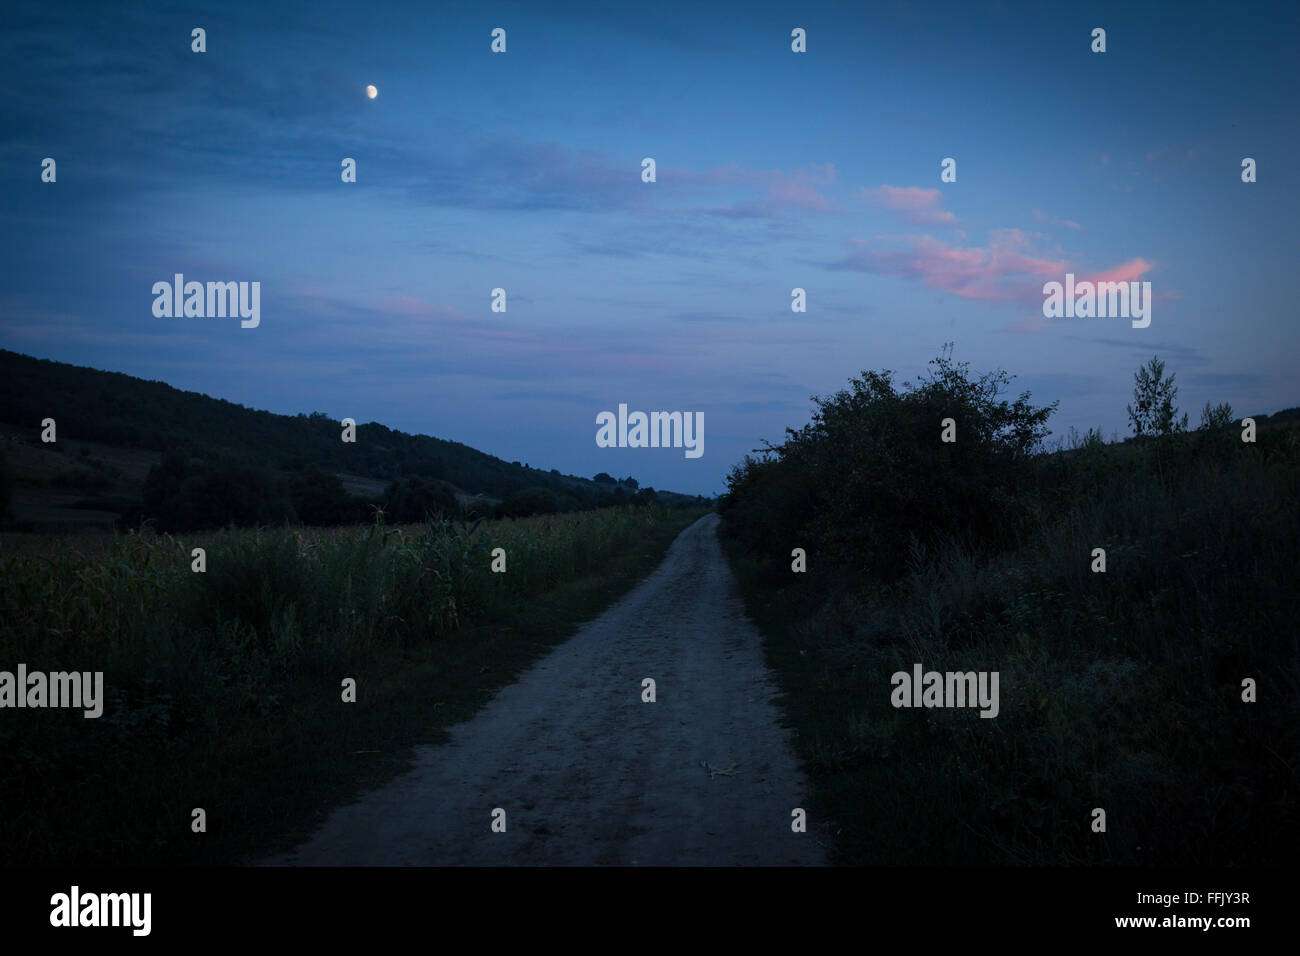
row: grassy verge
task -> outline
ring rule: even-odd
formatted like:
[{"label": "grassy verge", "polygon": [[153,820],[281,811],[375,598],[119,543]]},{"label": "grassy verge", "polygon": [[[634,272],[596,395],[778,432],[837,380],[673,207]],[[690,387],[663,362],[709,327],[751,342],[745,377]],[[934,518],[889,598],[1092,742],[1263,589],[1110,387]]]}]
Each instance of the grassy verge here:
[{"label": "grassy verge", "polygon": [[[813,811],[834,822],[836,859],[853,864],[1285,865],[1300,830],[1297,801],[1300,742],[1300,596],[1300,435],[1286,428],[1265,436],[1259,448],[1196,436],[1141,448],[1101,446],[1041,460],[1050,499],[1029,501],[1041,518],[1012,549],[979,551],[955,541],[897,556],[904,572],[886,584],[831,568],[822,553],[809,549],[807,574],[790,573],[788,551],[803,541],[774,542],[768,553],[756,553],[723,536],[750,613],[763,634],[814,789]],[[983,720],[974,709],[894,709],[890,676],[919,662],[927,670],[1000,672],[1000,714]],[[1093,547],[1107,552],[1106,573],[1093,573]],[[1106,832],[1092,830],[1094,808],[1106,810]],[[1243,681],[1255,681],[1257,701],[1243,701]]]},{"label": "grassy verge", "polygon": [[817,599],[800,593],[799,580],[775,581],[768,563],[745,552],[736,539],[723,535],[723,547],[740,588],[748,615],[763,636],[767,663],[774,672],[781,691],[780,703],[791,726],[797,729],[796,748],[813,789],[808,802],[810,817],[831,822],[833,863],[855,865],[887,865],[901,862],[874,846],[871,835],[874,826],[901,827],[909,809],[891,796],[891,776],[902,764],[882,747],[873,754],[862,738],[889,726],[888,701],[879,691],[878,673],[834,625]]},{"label": "grassy verge", "polygon": [[[78,864],[209,864],[237,862],[283,848],[311,832],[328,808],[407,769],[412,746],[445,740],[445,727],[470,717],[496,689],[623,594],[657,565],[674,537],[702,512],[626,507],[478,525],[291,531],[236,531],[187,539],[127,537],[88,554],[60,547],[50,554],[11,556],[0,570],[0,669],[104,671],[106,705],[98,720],[65,710],[5,710],[0,728],[0,863],[7,865]],[[490,573],[493,548],[506,550],[507,573]],[[206,810],[207,833],[191,833],[191,810]],[[190,571],[193,547],[206,548],[206,572]],[[356,679],[357,703],[342,703],[341,681]]]}]

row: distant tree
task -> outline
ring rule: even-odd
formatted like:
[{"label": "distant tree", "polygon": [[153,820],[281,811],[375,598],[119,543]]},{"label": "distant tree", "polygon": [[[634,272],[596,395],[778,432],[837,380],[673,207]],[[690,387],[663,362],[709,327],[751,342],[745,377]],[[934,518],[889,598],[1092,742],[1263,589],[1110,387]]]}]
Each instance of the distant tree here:
[{"label": "distant tree", "polygon": [[602,472],[595,475],[593,478],[594,483],[602,484],[617,485],[617,480],[607,473]]},{"label": "distant tree", "polygon": [[1174,382],[1175,374],[1164,377],[1165,363],[1155,356],[1135,373],[1134,402],[1127,409],[1135,437],[1166,435],[1186,431],[1188,418],[1185,412],[1180,419],[1174,403],[1178,390]]},{"label": "distant tree", "polygon": [[385,521],[390,524],[405,524],[421,522],[432,516],[454,517],[459,515],[459,502],[452,487],[445,482],[426,479],[416,476],[410,476],[390,485],[386,495],[384,509]]},{"label": "distant tree", "polygon": [[213,529],[233,525],[275,524],[297,518],[282,481],[269,471],[220,457],[205,459],[188,457],[183,454],[171,454],[149,471],[142,490],[143,517],[153,519],[159,531],[188,531]]},{"label": "distant tree", "polygon": [[145,515],[164,522],[173,515],[175,508],[174,499],[178,497],[183,483],[190,468],[188,457],[184,453],[172,452],[165,455],[160,463],[151,467],[145,479],[142,494]]},{"label": "distant tree", "polygon": [[1099,428],[1090,427],[1087,432],[1081,435],[1075,426],[1070,426],[1067,436],[1064,441],[1063,447],[1069,449],[1094,449],[1103,446],[1105,442],[1103,434]]},{"label": "distant tree", "polygon": [[8,511],[12,496],[13,478],[5,457],[0,453],[0,519],[8,516]]},{"label": "distant tree", "polygon": [[585,501],[580,498],[570,490],[563,490],[558,492],[551,492],[554,496],[556,504],[556,511],[564,513],[583,510],[587,506]]},{"label": "distant tree", "polygon": [[1198,430],[1216,430],[1231,426],[1234,421],[1233,408],[1227,403],[1223,403],[1213,406],[1207,401],[1201,412],[1201,421]]},{"label": "distant tree", "polygon": [[532,487],[508,494],[496,510],[500,516],[517,517],[524,517],[535,514],[547,514],[556,512],[560,505],[554,492],[544,487]]},{"label": "distant tree", "polygon": [[329,526],[357,522],[364,519],[365,513],[360,500],[348,495],[340,478],[313,466],[296,475],[290,483],[290,500],[300,520],[305,524],[315,526]]},{"label": "distant tree", "polygon": [[639,488],[639,482],[633,477],[629,476],[621,480],[620,484],[635,491],[635,490]]}]

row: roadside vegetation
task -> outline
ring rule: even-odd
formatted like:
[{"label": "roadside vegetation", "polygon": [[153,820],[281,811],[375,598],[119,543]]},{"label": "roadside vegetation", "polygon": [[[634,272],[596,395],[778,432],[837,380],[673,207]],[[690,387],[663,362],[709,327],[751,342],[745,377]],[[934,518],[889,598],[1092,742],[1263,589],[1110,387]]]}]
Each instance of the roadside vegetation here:
[{"label": "roadside vegetation", "polygon": [[[627,505],[571,514],[389,526],[380,512],[368,527],[239,529],[181,536],[140,533],[53,538],[0,553],[0,670],[104,671],[104,716],[87,720],[79,710],[7,709],[0,730],[0,865],[227,863],[265,854],[311,832],[325,809],[406,769],[412,745],[440,742],[445,727],[472,716],[497,688],[624,593],[657,565],[674,537],[705,510]],[[207,833],[191,832],[192,809],[206,810]],[[343,703],[343,679],[356,680],[356,703]],[[205,571],[192,571],[195,547],[204,549]],[[505,573],[491,571],[497,548],[504,549]]]},{"label": "roadside vegetation", "polygon": [[[1000,371],[977,377],[945,351],[921,382],[896,385],[889,372],[867,372],[834,396],[817,400],[811,423],[735,466],[720,504],[724,541],[750,611],[763,632],[814,788],[814,812],[831,821],[837,859],[854,864],[1102,864],[1205,865],[1287,864],[1297,835],[1297,771],[1300,767],[1297,659],[1300,607],[1300,425],[1292,413],[1256,417],[1256,441],[1243,442],[1243,426],[1226,405],[1206,405],[1196,431],[1176,411],[1177,386],[1157,358],[1139,371],[1129,417],[1136,438],[1107,443],[1096,430],[1045,447],[1050,408],[1003,396],[1011,377]],[[895,709],[890,676],[918,663],[927,671],[999,671],[1000,714],[985,720],[976,709]],[[806,549],[807,572],[792,572],[794,548]],[[944,418],[954,419],[956,442],[940,441]],[[1106,810],[1106,832],[1093,831],[1095,807]],[[1242,701],[1246,679],[1255,681],[1257,702]]]}]

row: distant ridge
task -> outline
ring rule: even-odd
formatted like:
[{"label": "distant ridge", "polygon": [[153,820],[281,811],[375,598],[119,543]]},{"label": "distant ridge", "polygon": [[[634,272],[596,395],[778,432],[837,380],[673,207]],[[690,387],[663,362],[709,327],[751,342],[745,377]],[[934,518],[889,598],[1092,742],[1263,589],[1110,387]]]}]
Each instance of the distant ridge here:
[{"label": "distant ridge", "polygon": [[[36,439],[42,419],[55,418],[60,438],[165,454],[193,450],[197,455],[215,452],[261,467],[290,472],[312,467],[384,482],[412,476],[444,481],[467,494],[499,498],[527,489],[543,488],[587,498],[622,486],[635,491],[635,480],[598,481],[502,460],[461,443],[418,434],[408,434],[377,423],[358,423],[356,444],[340,442],[341,422],[323,413],[280,415],[117,372],[96,370],[0,349],[0,420],[7,435],[17,430]],[[666,504],[696,497],[659,491]]]}]

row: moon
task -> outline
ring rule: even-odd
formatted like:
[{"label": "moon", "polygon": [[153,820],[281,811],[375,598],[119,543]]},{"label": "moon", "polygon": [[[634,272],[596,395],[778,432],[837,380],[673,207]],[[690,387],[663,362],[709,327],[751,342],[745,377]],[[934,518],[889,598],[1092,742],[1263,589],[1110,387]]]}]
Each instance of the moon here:
[{"label": "moon", "polygon": [[367,85],[365,89],[366,94],[369,99],[373,99],[377,97],[378,91],[374,85]]}]

